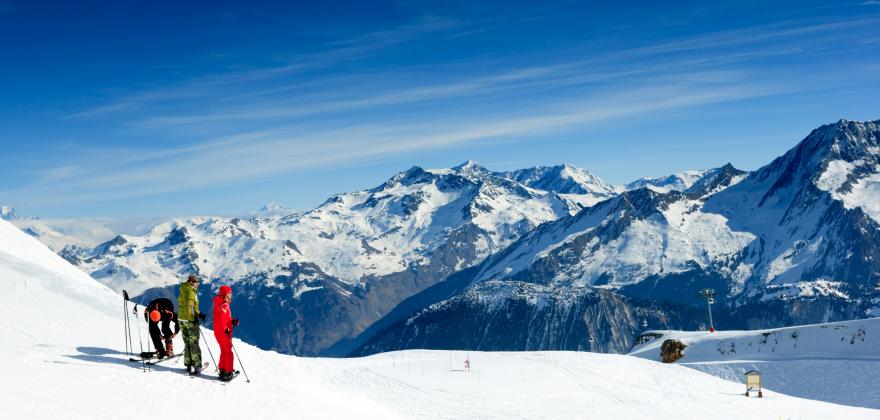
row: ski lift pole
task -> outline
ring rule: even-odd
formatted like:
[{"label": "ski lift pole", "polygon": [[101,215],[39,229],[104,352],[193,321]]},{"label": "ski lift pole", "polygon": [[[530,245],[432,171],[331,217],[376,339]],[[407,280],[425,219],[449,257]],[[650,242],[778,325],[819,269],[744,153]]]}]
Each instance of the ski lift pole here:
[{"label": "ski lift pole", "polygon": [[244,373],[247,382],[249,383],[250,381],[245,369],[241,360],[240,357],[235,349],[234,344],[232,344],[232,340],[230,338],[230,345],[232,348],[234,354],[239,363],[239,365],[242,369],[242,373]]},{"label": "ski lift pole", "polygon": [[711,309],[711,304],[714,303],[714,299],[715,291],[712,289],[704,289],[699,292],[699,294],[707,299],[708,320],[709,319],[710,332],[714,332],[714,326]]},{"label": "ski lift pole", "polygon": [[708,314],[710,326],[710,332],[714,332],[714,325],[711,308],[712,301],[711,297],[709,300],[708,298]]}]

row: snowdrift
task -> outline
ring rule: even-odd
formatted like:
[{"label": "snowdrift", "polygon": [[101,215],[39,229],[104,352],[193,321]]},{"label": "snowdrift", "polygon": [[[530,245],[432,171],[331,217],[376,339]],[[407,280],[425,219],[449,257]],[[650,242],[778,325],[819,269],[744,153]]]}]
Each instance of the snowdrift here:
[{"label": "snowdrift", "polygon": [[[246,383],[243,376],[226,385],[213,380],[211,373],[194,379],[182,374],[182,367],[169,360],[146,373],[124,353],[122,299],[5,221],[0,221],[0,277],[3,287],[0,297],[0,358],[5,362],[0,390],[0,412],[4,419],[146,418],[332,418],[336,419],[393,418],[506,419],[533,418],[745,418],[868,418],[880,415],[878,411],[794,398],[770,391],[761,399],[742,397],[742,385],[682,367],[624,356],[568,352],[500,353],[455,353],[439,351],[410,351],[378,355],[360,359],[303,359],[260,350],[239,341],[234,342],[253,382]],[[472,369],[466,373],[461,362],[469,357]],[[218,350],[211,337],[207,336],[216,358]],[[203,346],[205,360],[211,359]]]},{"label": "snowdrift", "polygon": [[677,339],[686,345],[684,356],[675,363],[730,380],[742,381],[744,372],[753,369],[760,371],[764,385],[785,394],[849,405],[880,408],[880,344],[880,318],[762,330],[706,332],[652,331],[642,335],[645,341],[634,348],[629,355],[660,361],[660,345],[667,339]]}]

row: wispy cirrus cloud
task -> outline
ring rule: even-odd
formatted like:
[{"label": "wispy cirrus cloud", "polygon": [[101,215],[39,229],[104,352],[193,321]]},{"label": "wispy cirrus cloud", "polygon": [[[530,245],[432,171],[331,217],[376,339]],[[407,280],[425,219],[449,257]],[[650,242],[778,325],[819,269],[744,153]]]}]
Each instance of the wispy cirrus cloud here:
[{"label": "wispy cirrus cloud", "polygon": [[[409,85],[385,87],[391,81],[396,84],[412,75],[396,71],[356,76],[349,81],[327,88],[332,82],[343,78],[335,74],[291,81],[283,80],[271,88],[254,89],[251,83],[269,78],[280,78],[350,60],[355,60],[393,45],[415,40],[421,36],[461,26],[455,22],[439,19],[429,19],[392,30],[375,32],[332,43],[328,50],[293,58],[284,65],[208,76],[174,86],[139,92],[96,107],[71,114],[70,118],[96,119],[114,113],[135,110],[139,112],[150,105],[177,102],[192,103],[191,109],[180,112],[172,106],[168,115],[145,116],[134,124],[144,127],[202,124],[237,119],[284,119],[373,107],[490,94],[500,89],[527,94],[530,86],[569,86],[589,82],[589,78],[611,79],[615,76],[647,72],[661,66],[670,67],[692,65],[720,64],[724,61],[745,61],[776,56],[808,53],[817,45],[804,45],[803,35],[838,33],[847,29],[880,24],[880,17],[816,23],[795,21],[714,32],[595,55],[585,59],[566,61],[552,60],[547,65],[509,69],[489,75],[467,75],[456,80],[432,82],[414,81]],[[837,38],[828,38],[813,41],[831,46]],[[285,93],[297,96],[294,100],[276,97]],[[320,96],[314,96],[309,90],[322,89]],[[742,51],[731,52],[733,47],[744,47]]]},{"label": "wispy cirrus cloud", "polygon": [[805,74],[793,81],[787,71],[776,71],[765,63],[785,59],[801,59],[826,52],[862,38],[852,31],[880,24],[880,17],[829,21],[792,21],[704,33],[589,54],[557,51],[540,56],[475,58],[469,61],[411,65],[345,66],[384,54],[412,54],[411,44],[426,37],[473,33],[474,24],[428,16],[413,23],[327,43],[322,51],[282,57],[272,65],[216,73],[124,94],[108,102],[67,115],[71,120],[107,123],[139,135],[181,140],[141,147],[83,147],[64,156],[64,161],[34,169],[36,182],[9,193],[48,205],[148,196],[260,181],[301,171],[489,142],[511,142],[534,136],[578,130],[617,121],[833,86],[840,82],[819,74]]},{"label": "wispy cirrus cloud", "polygon": [[[574,98],[537,109],[433,120],[413,120],[390,125],[374,123],[304,132],[294,126],[246,133],[184,147],[155,151],[131,149],[88,150],[73,160],[89,163],[91,171],[28,190],[44,205],[82,201],[96,201],[145,196],[257,181],[289,173],[329,166],[344,165],[389,155],[446,148],[474,142],[516,141],[521,138],[568,130],[573,128],[678,109],[781,93],[773,87],[744,81],[737,75],[690,73],[675,80],[663,78],[632,88],[588,97]],[[126,160],[118,161],[107,156],[133,156]]]},{"label": "wispy cirrus cloud", "polygon": [[209,98],[232,85],[244,85],[269,79],[284,77],[324,68],[349,61],[360,59],[393,46],[417,39],[428,34],[455,28],[461,24],[451,20],[429,17],[425,17],[416,22],[388,30],[376,31],[329,43],[324,50],[306,54],[297,54],[281,59],[279,64],[262,67],[241,69],[215,74],[211,74],[178,83],[170,87],[165,86],[137,92],[94,107],[66,115],[66,118],[74,119],[93,118],[146,105],[172,100],[190,98]]}]

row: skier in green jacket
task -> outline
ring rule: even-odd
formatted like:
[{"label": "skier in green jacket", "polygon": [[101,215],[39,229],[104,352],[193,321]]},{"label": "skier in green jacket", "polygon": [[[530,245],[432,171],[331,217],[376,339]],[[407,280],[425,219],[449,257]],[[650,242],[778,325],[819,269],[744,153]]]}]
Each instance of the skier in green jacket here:
[{"label": "skier in green jacket", "polygon": [[200,321],[206,320],[206,314],[199,312],[199,305],[198,294],[199,278],[195,275],[190,275],[186,282],[182,283],[180,287],[180,293],[178,297],[178,318],[180,321],[184,344],[184,363],[189,373],[196,373],[203,368],[199,343],[200,334],[199,329]]}]

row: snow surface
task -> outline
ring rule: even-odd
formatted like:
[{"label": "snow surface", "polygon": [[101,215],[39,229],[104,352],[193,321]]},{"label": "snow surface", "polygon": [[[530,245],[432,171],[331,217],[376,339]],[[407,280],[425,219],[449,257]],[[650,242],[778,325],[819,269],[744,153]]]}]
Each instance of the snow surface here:
[{"label": "snow surface", "polygon": [[[625,356],[569,352],[473,353],[434,351],[409,351],[376,355],[359,359],[306,359],[263,351],[235,339],[235,348],[246,362],[250,383],[242,376],[226,386],[211,379],[211,372],[195,379],[182,374],[182,366],[170,360],[145,373],[123,353],[122,301],[120,297],[5,221],[0,221],[0,276],[4,289],[0,297],[0,358],[5,361],[0,389],[0,409],[4,418],[55,419],[105,419],[202,418],[434,418],[452,419],[597,418],[871,418],[880,415],[878,411],[794,398],[769,390],[763,399],[743,398],[741,385],[686,368]],[[215,358],[218,352],[212,336],[204,331]],[[462,362],[470,357],[472,370],[464,373]],[[133,330],[138,334],[138,320],[131,318]],[[179,336],[174,348],[183,349]],[[203,346],[205,360],[212,360]]]},{"label": "snow surface", "polygon": [[874,220],[880,222],[880,200],[876,200],[880,195],[880,166],[875,165],[869,169],[870,174],[859,179],[847,189],[840,190],[858,166],[865,166],[863,161],[848,162],[843,160],[829,161],[826,171],[822,173],[816,183],[818,188],[831,193],[832,197],[843,202],[846,209],[860,208]]},{"label": "snow surface", "polygon": [[660,360],[660,346],[665,339],[678,339],[686,345],[683,358],[675,363],[733,381],[743,381],[745,372],[754,369],[762,372],[762,381],[765,387],[790,395],[842,404],[880,409],[880,318],[752,331],[685,332],[681,331],[649,331],[660,336],[635,347],[630,355],[652,360]]}]

